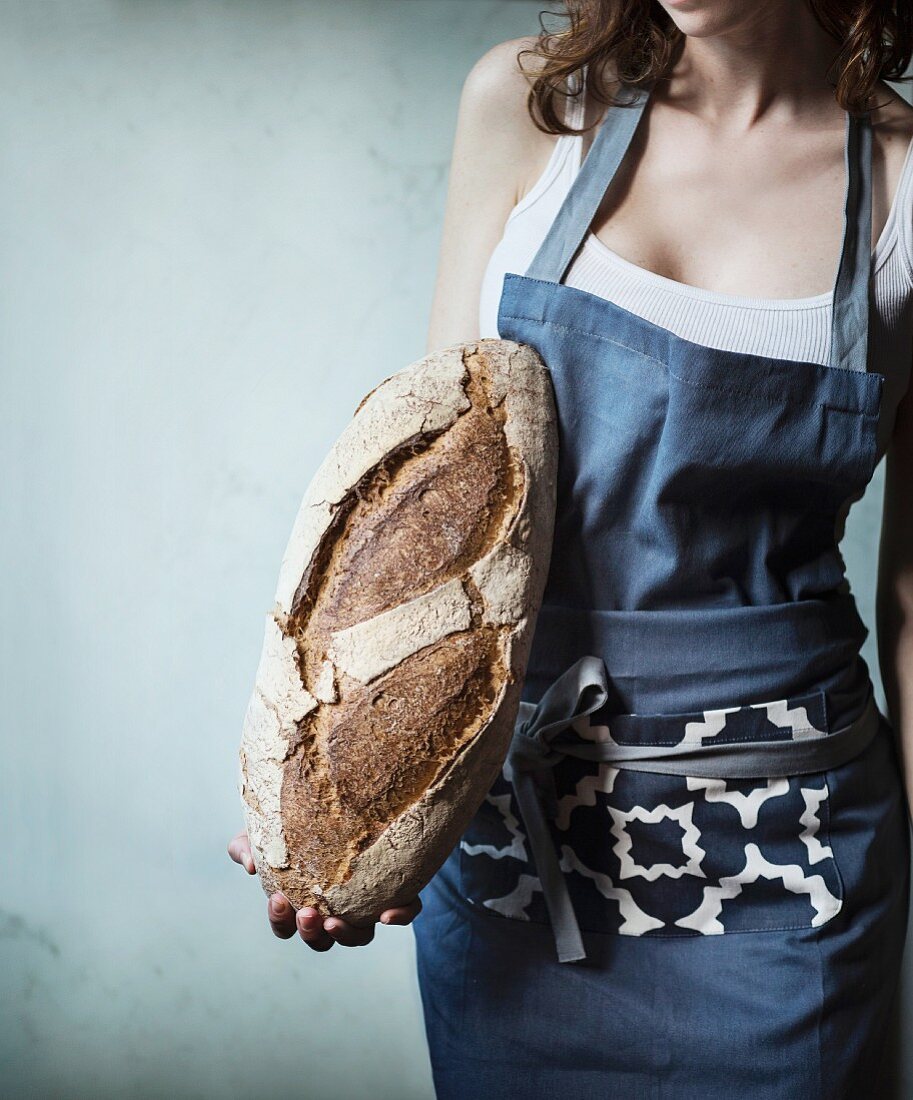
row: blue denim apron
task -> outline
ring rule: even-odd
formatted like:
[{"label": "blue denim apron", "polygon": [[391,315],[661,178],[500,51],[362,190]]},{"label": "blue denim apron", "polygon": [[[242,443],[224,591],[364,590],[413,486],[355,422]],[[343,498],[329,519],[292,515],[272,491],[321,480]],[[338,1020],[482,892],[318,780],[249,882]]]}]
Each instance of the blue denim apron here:
[{"label": "blue denim apron", "polygon": [[551,371],[559,420],[558,500],[551,565],[505,768],[462,838],[422,895],[424,909],[414,924],[420,989],[438,1097],[788,1098],[868,1095],[898,972],[906,922],[909,856],[906,808],[892,728],[875,704],[870,672],[859,651],[868,632],[859,616],[837,543],[847,512],[874,474],[883,381],[868,356],[871,207],[871,128],[869,116],[846,116],[844,233],[834,287],[830,358],[826,365],[717,350],[683,339],[610,301],[562,283],[643,114],[651,88],[628,89],[630,104],[610,109],[556,218],[525,275],[507,273],[497,316],[500,336],[535,347]]}]

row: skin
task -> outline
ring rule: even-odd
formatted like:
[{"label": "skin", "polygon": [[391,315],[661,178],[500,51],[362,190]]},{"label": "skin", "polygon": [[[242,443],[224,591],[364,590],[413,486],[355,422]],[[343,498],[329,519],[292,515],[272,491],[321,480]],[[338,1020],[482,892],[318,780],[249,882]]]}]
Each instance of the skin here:
[{"label": "skin", "polygon": [[[842,230],[844,116],[825,77],[837,48],[803,3],[792,0],[659,0],[686,38],[685,49],[669,80],[656,85],[644,120],[590,227],[600,240],[628,261],[668,278],[719,293],[767,298],[802,298],[831,291]],[[530,80],[517,67],[517,53],[536,41],[528,36],[496,45],[477,61],[465,79],[460,98],[426,351],[479,339],[478,307],[483,274],[510,212],[542,174],[557,138],[536,128],[525,105]],[[890,718],[897,734],[908,801],[913,804],[913,507],[913,385],[899,407],[887,455],[876,612],[879,661]],[[873,248],[884,226],[913,130],[913,110],[887,84],[880,83],[873,113]],[[368,944],[376,927],[357,928],[306,907],[297,914],[281,893],[268,900],[268,921],[279,938],[298,936],[314,950]],[[252,875],[256,872],[246,834],[241,831],[228,845],[229,856]],[[379,914],[380,923],[408,924],[422,909],[418,897],[413,904]],[[601,105],[588,103],[586,122],[599,123]],[[593,129],[583,139],[584,156],[593,137]]]},{"label": "skin", "polygon": [[[663,5],[687,37],[683,54],[669,81],[656,85],[645,117],[591,227],[600,240],[627,260],[665,277],[720,293],[775,298],[806,297],[831,291],[842,229],[844,116],[825,77],[837,48],[800,0],[667,0]],[[502,42],[480,58],[466,78],[460,100],[436,281],[427,339],[427,351],[478,338],[478,302],[484,270],[513,206],[530,190],[549,160],[557,136],[541,133],[530,118],[525,102],[530,82],[517,66],[517,51],[533,46],[533,37]],[[913,129],[913,110],[887,85],[880,82],[873,117],[874,157],[873,245],[884,226]],[[602,106],[588,103],[586,122],[598,124]],[[594,130],[584,136],[583,151],[587,152]]]}]

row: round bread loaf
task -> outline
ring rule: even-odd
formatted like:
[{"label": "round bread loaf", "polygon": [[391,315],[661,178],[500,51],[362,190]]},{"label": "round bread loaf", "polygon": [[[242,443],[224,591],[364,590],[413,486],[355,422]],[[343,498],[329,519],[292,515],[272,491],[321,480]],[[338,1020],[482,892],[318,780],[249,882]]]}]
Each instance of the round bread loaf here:
[{"label": "round bread loaf", "polygon": [[240,788],[252,850],[264,890],[284,892],[296,909],[308,905],[358,924],[370,923],[386,908],[414,900],[459,839],[503,765],[513,731],[525,669],[551,555],[558,442],[551,378],[534,348],[504,340],[486,339],[437,351],[390,376],[367,395],[307,487],[286,551],[241,739]]}]

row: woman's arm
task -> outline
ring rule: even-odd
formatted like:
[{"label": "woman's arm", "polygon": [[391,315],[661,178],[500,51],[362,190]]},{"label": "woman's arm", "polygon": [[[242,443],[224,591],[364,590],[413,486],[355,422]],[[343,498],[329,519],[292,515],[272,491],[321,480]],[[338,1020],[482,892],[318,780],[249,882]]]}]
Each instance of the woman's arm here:
[{"label": "woman's arm", "polygon": [[900,752],[909,808],[913,803],[913,381],[899,406],[891,444],[887,451],[884,508],[879,554],[876,614],[879,662],[885,693],[889,719],[894,727]]},{"label": "woman's arm", "polygon": [[[530,83],[518,66],[517,53],[535,40],[528,37],[503,42],[488,50],[475,64],[465,79],[459,104],[427,343],[427,352],[479,338],[479,300],[484,270],[502,233],[510,211],[545,168],[557,136],[543,133],[534,124],[525,105]],[[524,65],[531,68],[535,59],[524,57]]]}]

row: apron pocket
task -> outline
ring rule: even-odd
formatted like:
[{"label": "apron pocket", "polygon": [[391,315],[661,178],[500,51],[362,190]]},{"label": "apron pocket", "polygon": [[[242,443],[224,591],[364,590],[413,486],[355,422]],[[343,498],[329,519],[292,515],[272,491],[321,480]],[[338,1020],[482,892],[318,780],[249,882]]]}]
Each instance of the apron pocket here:
[{"label": "apron pocket", "polygon": [[[566,758],[554,768],[558,812],[549,824],[581,930],[585,931],[654,936],[709,935],[819,927],[835,917],[842,907],[843,885],[830,843],[828,772],[782,778],[729,780],[655,774]],[[460,842],[461,891],[469,902],[494,918],[551,923],[512,786],[501,774]]]}]

